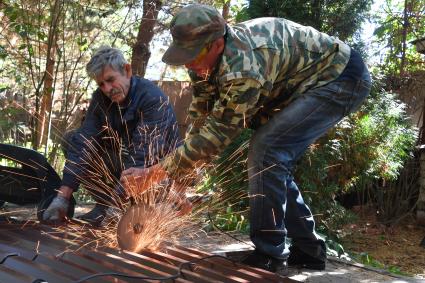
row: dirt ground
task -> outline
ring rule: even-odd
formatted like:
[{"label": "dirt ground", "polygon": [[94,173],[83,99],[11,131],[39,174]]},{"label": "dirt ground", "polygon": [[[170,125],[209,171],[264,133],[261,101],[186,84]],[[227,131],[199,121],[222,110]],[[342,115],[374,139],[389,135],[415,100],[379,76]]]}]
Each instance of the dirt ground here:
[{"label": "dirt ground", "polygon": [[363,258],[368,255],[371,260],[375,260],[384,265],[389,270],[398,270],[406,275],[413,276],[425,279],[425,246],[419,245],[425,236],[425,227],[417,224],[413,216],[404,217],[401,221],[394,225],[386,226],[379,223],[373,213],[363,211],[360,216],[358,222],[347,226],[342,231],[345,235],[343,239],[343,245],[346,251],[358,253],[363,253]]}]

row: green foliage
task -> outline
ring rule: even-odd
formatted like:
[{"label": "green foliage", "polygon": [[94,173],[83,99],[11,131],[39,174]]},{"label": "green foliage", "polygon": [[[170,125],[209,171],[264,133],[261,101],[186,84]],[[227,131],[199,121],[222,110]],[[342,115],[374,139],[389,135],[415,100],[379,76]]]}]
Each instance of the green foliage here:
[{"label": "green foliage", "polygon": [[320,229],[330,231],[335,230],[350,220],[344,209],[334,200],[336,195],[361,188],[366,184],[378,180],[395,180],[407,159],[411,157],[411,152],[415,143],[417,133],[406,117],[403,103],[395,99],[395,95],[383,90],[375,89],[360,111],[346,118],[341,122],[325,136],[312,145],[306,154],[300,161],[295,174],[300,187],[303,191],[304,198],[318,217]]},{"label": "green foliage", "polygon": [[382,51],[383,62],[380,64],[379,69],[387,74],[394,75],[398,75],[404,72],[411,72],[424,69],[424,63],[419,53],[417,53],[415,47],[410,42],[425,35],[425,25],[423,24],[425,20],[425,2],[422,0],[411,0],[407,1],[401,0],[386,0],[378,13],[374,16],[374,20],[377,25],[374,33],[377,43]]},{"label": "green foliage", "polygon": [[350,254],[346,253],[344,248],[340,243],[340,239],[339,241],[338,235],[329,235],[318,232],[319,234],[325,241],[327,251],[327,255],[328,255],[348,260],[350,259]]},{"label": "green foliage", "polygon": [[8,55],[5,49],[5,47],[0,45],[0,59],[5,59]]},{"label": "green foliage", "polygon": [[225,212],[221,213],[216,213],[213,215],[209,215],[209,218],[205,220],[207,225],[204,229],[207,231],[211,231],[217,229],[225,231],[236,231],[244,233],[249,233],[249,223],[247,217],[242,213],[237,211],[233,211],[232,207],[228,206]]},{"label": "green foliage", "polygon": [[[228,195],[238,195],[242,192],[246,191],[248,184],[248,180],[246,168],[247,152],[248,142],[252,134],[252,130],[246,129],[241,134],[234,142],[230,144],[215,162],[206,175],[207,177],[203,183],[199,186],[198,191],[202,193],[209,192],[213,192],[218,193],[220,199],[219,202],[225,202]],[[242,199],[236,202],[242,207],[246,207],[247,203],[247,199]],[[233,199],[231,203],[235,203]]]},{"label": "green foliage", "polygon": [[351,38],[356,32],[360,30],[363,20],[367,17],[372,1],[370,0],[364,0],[346,1],[342,0],[324,1],[318,1],[312,0],[308,1],[294,0],[289,1],[273,0],[250,0],[249,5],[241,14],[239,17],[244,18],[243,13],[247,14],[249,18],[266,17],[282,17],[304,25],[308,25],[328,34],[335,35],[344,40]]},{"label": "green foliage", "polygon": [[[347,210],[336,201],[332,199],[323,200],[319,203],[309,206],[312,208],[317,224],[317,230],[325,235],[326,234],[327,244],[331,246],[336,246],[331,242],[339,243],[339,231],[343,226],[356,221],[358,217],[353,213],[351,211]],[[324,190],[323,191],[327,190],[325,194],[333,193],[327,188],[324,187],[320,189]],[[304,198],[309,197],[304,194]],[[330,243],[328,243],[329,239]]]},{"label": "green foliage", "polygon": [[232,6],[232,10],[234,15],[235,15],[234,19],[236,23],[237,23],[249,20],[250,18],[250,16],[248,10],[248,5],[250,4],[243,0],[239,0],[237,6],[236,4],[237,9],[233,9],[233,4]]},{"label": "green foliage", "polygon": [[252,134],[252,130],[244,130],[240,136],[230,145],[226,149],[214,163],[211,169],[208,171],[204,180],[197,189],[199,193],[212,193],[212,199],[207,203],[210,216],[208,229],[212,229],[214,225],[221,229],[228,230],[248,231],[247,217],[245,214],[249,203],[247,195],[248,181],[247,170],[246,166],[248,142]]},{"label": "green foliage", "polygon": [[[407,159],[411,157],[411,153],[417,136],[417,132],[406,117],[404,109],[405,105],[396,99],[394,94],[385,91],[375,84],[372,94],[358,112],[348,116],[333,129],[311,146],[305,155],[299,162],[295,172],[295,179],[302,191],[305,201],[309,204],[317,219],[319,231],[331,235],[343,225],[354,221],[355,216],[343,208],[335,199],[338,194],[357,190],[365,184],[380,180],[395,180]],[[223,227],[236,227],[229,224],[238,222],[228,212],[229,207],[232,212],[241,212],[246,210],[248,206],[246,195],[248,184],[246,169],[246,161],[248,142],[252,132],[247,130],[223,153],[199,189],[203,192],[215,192],[211,207],[214,217],[224,222]]]},{"label": "green foliage", "polygon": [[80,188],[77,192],[73,194],[75,199],[76,199],[77,203],[82,204],[93,203],[95,202],[93,198],[89,192],[85,189],[84,188]]},{"label": "green foliage", "polygon": [[25,117],[25,110],[19,107],[14,103],[13,98],[8,92],[9,88],[8,86],[2,85],[0,82],[0,140],[10,142],[16,144],[23,144],[27,139],[30,132],[28,128],[23,122],[19,122]]},{"label": "green foliage", "polygon": [[406,276],[410,276],[410,275],[401,271],[398,267],[394,266],[385,266],[385,265],[369,255],[368,253],[364,252],[357,254],[352,254],[352,258],[357,261],[365,265],[375,268],[387,270],[391,273],[398,275]]},{"label": "green foliage", "polygon": [[[27,114],[14,121],[24,124],[31,132],[32,148],[41,147],[36,138],[39,121],[37,114],[42,118],[42,113],[47,113],[53,122],[49,136],[57,147],[61,135],[67,130],[68,122],[73,111],[83,99],[90,93],[89,80],[85,73],[85,65],[90,58],[90,51],[103,44],[114,45],[118,47],[125,45],[124,51],[129,50],[126,37],[132,37],[135,25],[122,25],[125,21],[132,22],[138,15],[134,7],[140,7],[127,1],[115,1],[108,3],[101,1],[67,1],[45,0],[38,1],[6,0],[1,3],[0,17],[2,24],[2,32],[0,36],[0,84],[6,84],[11,94],[16,95],[16,102]],[[8,127],[0,128],[0,132],[8,133]],[[52,99],[51,103],[45,104]]]},{"label": "green foliage", "polygon": [[365,252],[363,252],[358,255],[358,259],[361,263],[374,267],[379,268],[383,268],[384,266],[384,265],[376,260],[367,253]]}]

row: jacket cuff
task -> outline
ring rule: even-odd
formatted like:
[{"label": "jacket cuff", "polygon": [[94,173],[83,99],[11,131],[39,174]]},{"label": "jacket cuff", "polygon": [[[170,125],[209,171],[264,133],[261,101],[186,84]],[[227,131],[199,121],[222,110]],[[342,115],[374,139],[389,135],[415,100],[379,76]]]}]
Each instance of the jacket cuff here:
[{"label": "jacket cuff", "polygon": [[180,155],[178,150],[173,154],[171,154],[161,161],[160,164],[165,171],[166,171],[168,176],[179,183],[184,184],[191,186],[195,183],[199,176],[198,176],[195,164],[192,163],[185,159]]},{"label": "jacket cuff", "polygon": [[80,183],[73,175],[66,173],[64,173],[63,176],[62,181],[62,185],[70,187],[73,191],[74,192],[76,192],[78,190]]},{"label": "jacket cuff", "polygon": [[173,179],[177,181],[178,177],[179,179],[178,168],[178,163],[174,161],[176,155],[175,153],[169,155],[161,161],[160,162],[160,166],[166,171],[168,176]]}]

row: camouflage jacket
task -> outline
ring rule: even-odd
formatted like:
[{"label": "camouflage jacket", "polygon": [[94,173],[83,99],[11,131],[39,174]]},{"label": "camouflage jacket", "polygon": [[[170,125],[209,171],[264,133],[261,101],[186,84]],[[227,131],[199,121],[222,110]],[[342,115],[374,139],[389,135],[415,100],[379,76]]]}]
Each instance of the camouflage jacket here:
[{"label": "camouflage jacket", "polygon": [[221,60],[208,80],[203,80],[191,74],[194,91],[191,105],[189,109],[189,115],[193,122],[186,135],[185,143],[177,149],[174,155],[168,157],[161,163],[172,178],[185,178],[197,167],[208,161],[214,156],[218,154],[238,136],[245,127],[254,128],[267,122],[268,118],[281,109],[292,100],[310,89],[324,85],[337,78],[343,71],[350,57],[350,47],[336,38],[329,36],[310,27],[302,26],[288,20],[276,18],[258,18],[227,28],[225,48]]}]

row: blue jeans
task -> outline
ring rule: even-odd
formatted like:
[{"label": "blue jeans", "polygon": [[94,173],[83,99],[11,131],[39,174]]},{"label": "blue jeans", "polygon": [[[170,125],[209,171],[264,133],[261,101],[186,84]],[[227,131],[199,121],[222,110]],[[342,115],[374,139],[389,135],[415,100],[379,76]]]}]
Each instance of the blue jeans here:
[{"label": "blue jeans", "polygon": [[289,104],[286,108],[275,114],[271,120],[256,131],[251,140],[248,158],[248,168],[250,199],[250,221],[251,227],[250,236],[258,251],[269,255],[273,257],[285,259],[289,256],[289,250],[285,243],[286,236],[291,238],[293,243],[304,252],[314,257],[319,256],[318,251],[325,249],[324,241],[315,233],[315,223],[310,209],[304,202],[299,189],[293,179],[291,172],[297,160],[314,141],[325,133],[345,116],[357,109],[370,91],[371,83],[369,72],[366,70],[358,79],[347,81],[335,81],[321,87],[309,90]]}]

